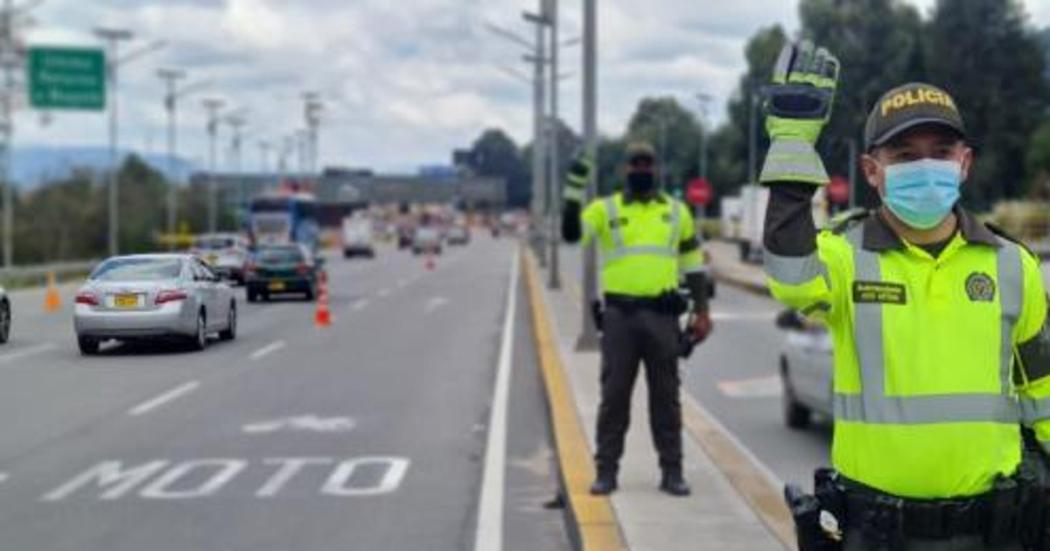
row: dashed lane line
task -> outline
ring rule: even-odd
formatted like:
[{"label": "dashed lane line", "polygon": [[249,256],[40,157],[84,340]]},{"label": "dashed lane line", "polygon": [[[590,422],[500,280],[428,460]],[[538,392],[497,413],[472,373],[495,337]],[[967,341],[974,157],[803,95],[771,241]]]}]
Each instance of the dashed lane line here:
[{"label": "dashed lane line", "polygon": [[138,405],[129,410],[128,414],[132,416],[140,416],[160,407],[165,404],[175,400],[197,389],[200,385],[199,381],[194,380],[178,386]]}]

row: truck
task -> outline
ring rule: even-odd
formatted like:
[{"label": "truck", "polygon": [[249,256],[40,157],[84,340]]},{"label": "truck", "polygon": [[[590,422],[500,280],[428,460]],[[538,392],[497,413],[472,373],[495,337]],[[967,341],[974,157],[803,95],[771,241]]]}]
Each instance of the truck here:
[{"label": "truck", "polygon": [[[721,228],[723,237],[738,244],[740,261],[758,263],[762,261],[765,217],[769,199],[769,189],[765,186],[745,184],[741,186],[739,195],[724,197],[721,202]],[[823,226],[827,219],[827,204],[825,188],[821,187],[814,196],[812,207],[815,222],[818,228]]]},{"label": "truck", "polygon": [[342,246],[344,258],[349,258],[360,255],[372,259],[375,255],[372,220],[366,216],[357,215],[344,218],[342,222]]}]

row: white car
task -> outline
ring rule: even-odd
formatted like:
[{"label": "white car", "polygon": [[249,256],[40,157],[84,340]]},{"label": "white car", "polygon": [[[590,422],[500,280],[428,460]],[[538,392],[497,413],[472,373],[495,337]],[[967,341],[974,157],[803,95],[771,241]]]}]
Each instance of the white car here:
[{"label": "white car", "polygon": [[344,258],[349,258],[360,255],[372,258],[375,256],[374,238],[372,221],[364,217],[348,217],[343,220],[342,227],[342,243]]},{"label": "white car", "polygon": [[221,276],[243,285],[245,277],[245,269],[250,255],[248,239],[243,236],[233,233],[218,233],[198,236],[191,252],[208,263],[211,268]]},{"label": "white car", "polygon": [[785,424],[791,428],[800,429],[809,426],[814,413],[830,418],[832,414],[833,374],[833,347],[830,335],[824,326],[807,321],[793,310],[786,310],[777,317],[777,326],[787,332],[781,352],[779,370],[782,382],[783,416]]},{"label": "white car", "polygon": [[197,351],[207,347],[209,334],[218,333],[221,340],[232,340],[236,337],[237,321],[237,303],[232,289],[204,262],[192,255],[160,254],[113,257],[99,265],[78,292],[75,299],[74,326],[81,354],[90,355],[98,353],[101,343],[113,339],[124,341],[135,340],[172,339],[184,342]]}]

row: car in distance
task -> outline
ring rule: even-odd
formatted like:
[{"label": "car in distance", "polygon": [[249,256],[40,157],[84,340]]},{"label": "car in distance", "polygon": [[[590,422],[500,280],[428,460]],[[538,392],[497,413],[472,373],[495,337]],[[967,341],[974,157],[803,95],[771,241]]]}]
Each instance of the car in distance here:
[{"label": "car in distance", "polygon": [[209,335],[216,332],[223,341],[236,338],[237,320],[237,306],[233,291],[208,265],[194,255],[159,254],[112,257],[99,265],[75,295],[74,326],[79,348],[83,355],[97,354],[102,343],[108,340],[135,341],[157,339],[174,339],[184,342],[193,349],[202,350],[207,347]]},{"label": "car in distance", "polygon": [[249,243],[246,237],[233,233],[217,233],[198,236],[195,241],[192,249],[193,253],[207,262],[216,273],[223,277],[234,281],[241,285],[244,285],[245,269],[249,255]]},{"label": "car in distance", "polygon": [[784,423],[792,429],[801,429],[810,425],[814,413],[828,418],[832,417],[833,369],[833,347],[830,335],[823,325],[811,322],[793,310],[785,310],[777,317],[776,325],[786,333],[780,356],[779,372],[782,384],[782,410]]},{"label": "car in distance", "polygon": [[449,246],[460,245],[468,245],[471,238],[470,230],[466,225],[460,224],[456,224],[449,228],[447,235],[447,242]]},{"label": "car in distance", "polygon": [[313,300],[316,296],[323,266],[323,259],[314,256],[306,246],[295,244],[285,245],[264,245],[257,248],[249,262],[246,281],[246,291],[249,302],[255,302],[259,300],[269,300],[273,295],[289,293],[303,294],[306,300]]},{"label": "car in distance", "polygon": [[342,228],[342,245],[344,258],[350,258],[356,256],[364,256],[370,258],[375,257],[375,251],[372,221],[364,217],[349,217],[343,219]]},{"label": "car in distance", "polygon": [[440,233],[436,228],[430,227],[418,227],[413,235],[412,248],[413,254],[435,254],[440,255],[442,252],[442,243]]}]

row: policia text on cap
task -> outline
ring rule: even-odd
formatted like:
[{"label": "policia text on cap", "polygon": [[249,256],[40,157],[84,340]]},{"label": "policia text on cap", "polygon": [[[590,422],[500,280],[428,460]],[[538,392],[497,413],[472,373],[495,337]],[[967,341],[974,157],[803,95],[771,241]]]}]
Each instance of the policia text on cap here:
[{"label": "policia text on cap", "polygon": [[684,496],[691,492],[682,475],[681,417],[678,363],[680,346],[679,317],[688,306],[677,290],[683,274],[691,292],[694,311],[689,336],[694,344],[703,341],[712,328],[707,307],[708,289],[700,247],[689,208],[657,188],[654,170],[655,153],[649,144],[634,144],[628,148],[625,191],[596,201],[580,213],[584,187],[594,166],[588,158],[574,163],[566,183],[562,235],[569,242],[596,240],[601,255],[605,310],[602,319],[601,401],[597,428],[597,478],[590,490],[595,494],[609,494],[617,489],[617,474],[629,420],[631,394],[641,361],[645,363],[650,409],[650,425],[663,475],[660,488],[671,495]]},{"label": "policia text on cap", "polygon": [[834,344],[832,469],[817,470],[814,496],[790,485],[785,492],[796,520],[800,549],[830,550],[1050,549],[1045,515],[1048,492],[1033,479],[1023,452],[1022,427],[1045,447],[1050,441],[1050,333],[1046,326],[1047,303],[1036,258],[1014,240],[978,222],[956,203],[973,161],[962,120],[950,95],[932,86],[913,82],[890,91],[874,105],[865,130],[864,174],[882,200],[882,207],[817,233],[809,204],[816,188],[829,180],[814,145],[831,114],[839,62],[827,51],[804,42],[786,47],[777,62],[767,104],[766,126],[772,142],[760,180],[771,188],[765,234],[766,272],[775,298],[828,325]]}]

